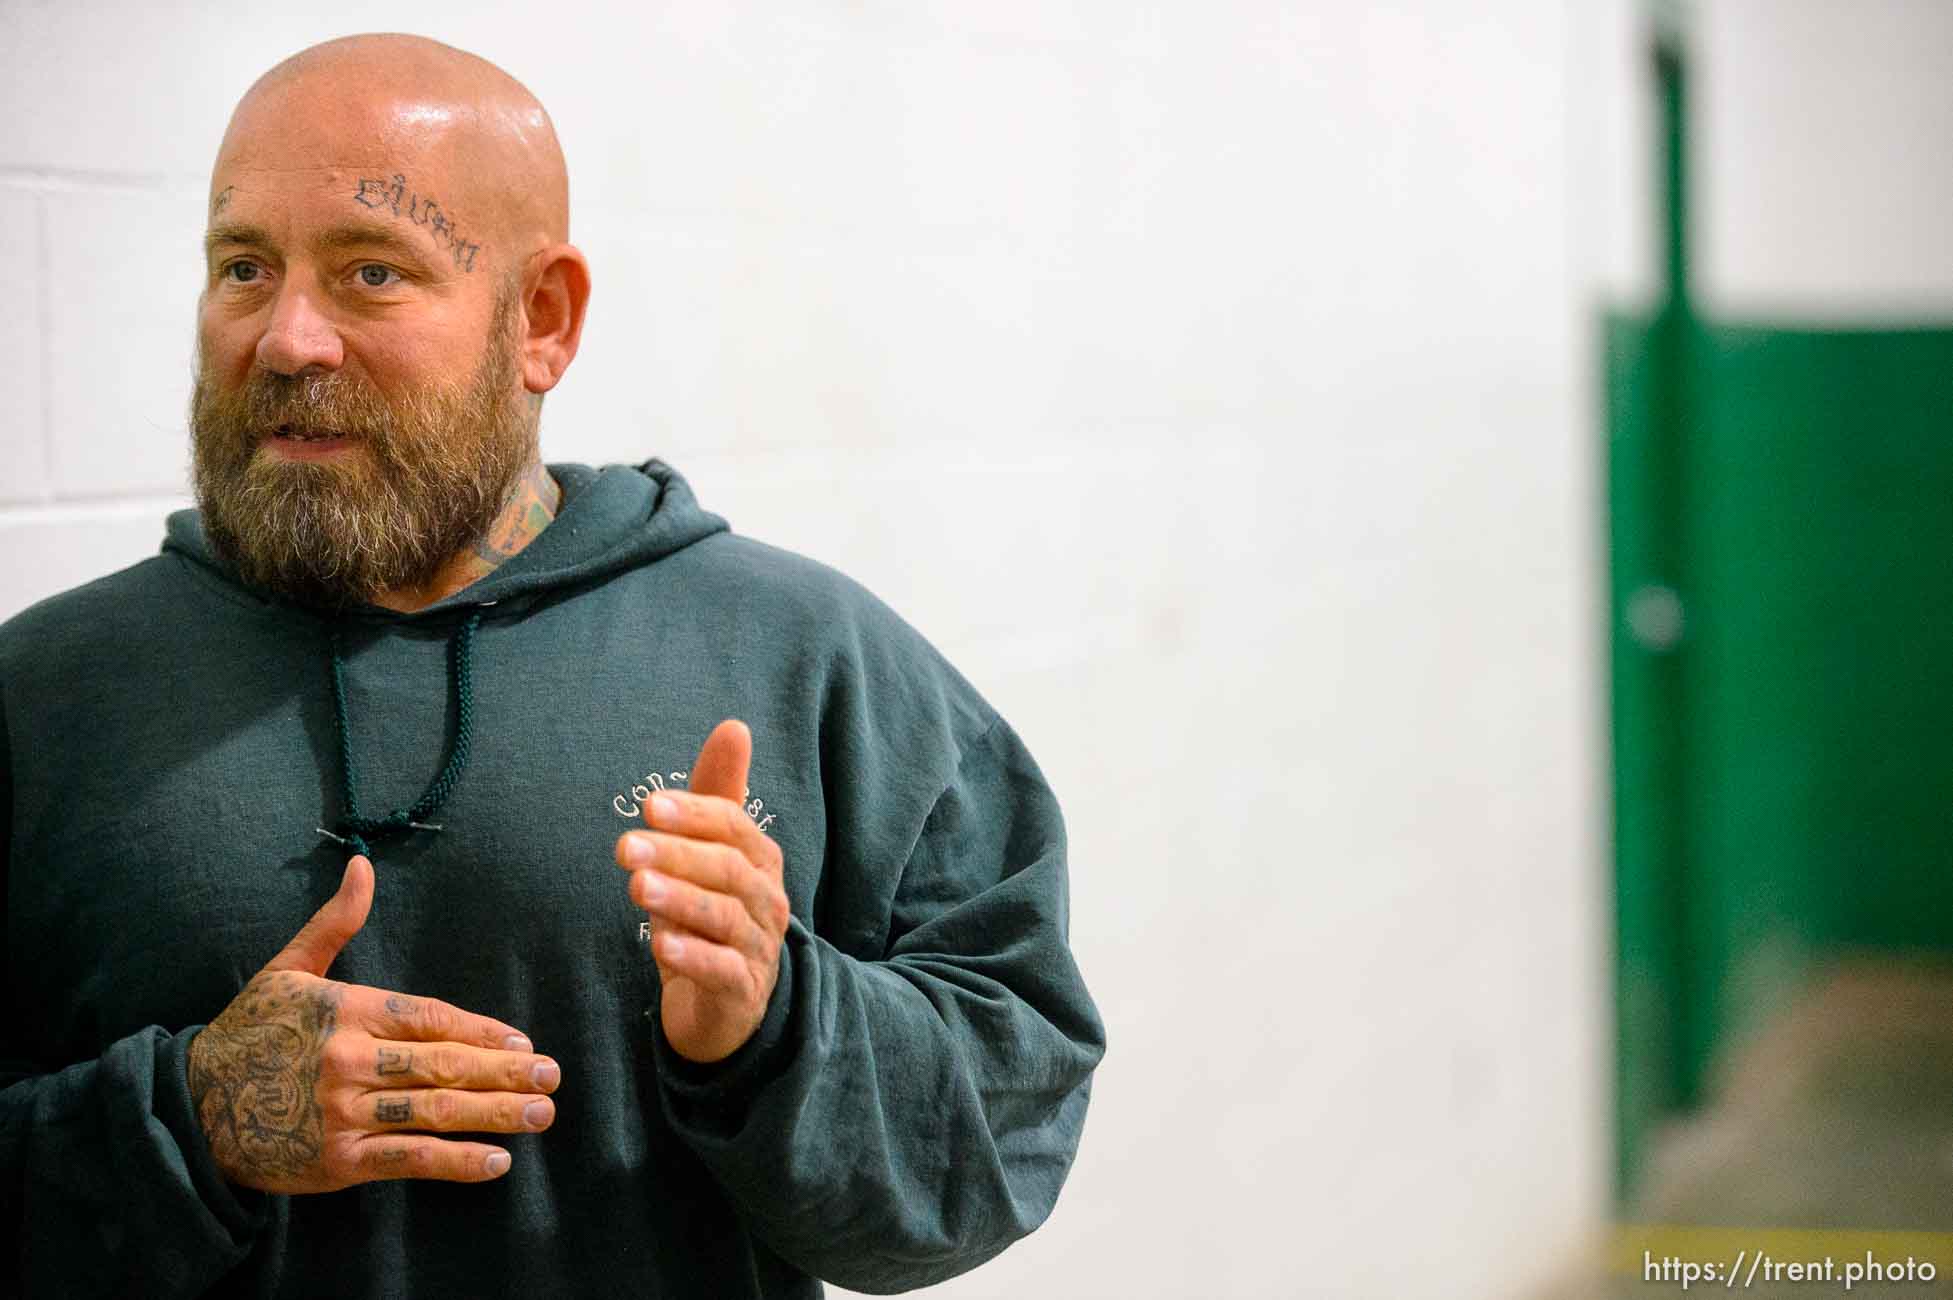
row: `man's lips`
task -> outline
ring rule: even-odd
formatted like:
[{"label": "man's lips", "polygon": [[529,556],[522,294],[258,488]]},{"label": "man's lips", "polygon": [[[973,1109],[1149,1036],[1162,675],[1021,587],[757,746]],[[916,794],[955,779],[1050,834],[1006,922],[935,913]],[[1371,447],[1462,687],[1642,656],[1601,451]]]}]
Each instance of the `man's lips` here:
[{"label": "man's lips", "polygon": [[278,426],[262,440],[264,445],[276,448],[281,454],[294,458],[308,459],[328,455],[351,445],[352,439],[334,430],[318,429],[286,424]]},{"label": "man's lips", "polygon": [[344,436],[333,430],[287,423],[278,426],[272,430],[273,436],[288,440],[313,441],[332,439]]}]

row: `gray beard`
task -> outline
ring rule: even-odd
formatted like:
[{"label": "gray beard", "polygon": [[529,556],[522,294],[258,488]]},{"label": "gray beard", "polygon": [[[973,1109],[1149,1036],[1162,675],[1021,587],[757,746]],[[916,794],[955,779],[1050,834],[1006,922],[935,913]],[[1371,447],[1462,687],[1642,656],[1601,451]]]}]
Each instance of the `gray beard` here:
[{"label": "gray beard", "polygon": [[[515,347],[498,301],[497,323],[472,381],[390,400],[345,371],[294,379],[256,368],[241,389],[224,392],[200,363],[191,403],[193,481],[205,531],[214,552],[247,584],[302,603],[335,608],[372,602],[389,591],[426,587],[451,558],[480,540],[512,497],[525,467],[537,457],[537,408],[514,397]],[[357,445],[327,461],[290,461],[260,445],[267,434],[284,424],[346,433]]]}]

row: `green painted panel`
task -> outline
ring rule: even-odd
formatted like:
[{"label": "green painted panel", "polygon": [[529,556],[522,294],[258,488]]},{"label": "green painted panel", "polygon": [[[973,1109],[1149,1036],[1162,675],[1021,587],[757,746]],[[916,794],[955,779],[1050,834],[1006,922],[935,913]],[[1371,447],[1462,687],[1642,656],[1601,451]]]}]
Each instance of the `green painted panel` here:
[{"label": "green painted panel", "polygon": [[1680,910],[1680,656],[1633,633],[1627,613],[1640,593],[1664,590],[1673,585],[1676,542],[1673,451],[1654,399],[1661,353],[1648,322],[1614,317],[1606,322],[1609,526],[1610,530],[1614,847],[1616,860],[1617,1190],[1626,1197],[1639,1165],[1642,1137],[1681,1103],[1679,1046],[1686,1001],[1681,985]]},{"label": "green painted panel", "polygon": [[[1793,994],[1812,962],[1843,948],[1953,950],[1953,329],[1826,331],[1702,324],[1670,314],[1607,322],[1609,468],[1618,952],[1620,1192],[1631,1192],[1645,1134],[1664,1113],[1696,1104],[1716,1057]],[[1670,582],[1681,595],[1681,636],[1670,650],[1652,643],[1629,615],[1637,594]]]},{"label": "green painted panel", "polygon": [[1685,1052],[1699,1071],[1730,1036],[1743,1033],[1775,1005],[1807,958],[1843,946],[1953,950],[1953,438],[1953,330],[1819,331],[1707,325],[1700,331],[1684,484],[1683,544],[1690,571],[1683,710],[1691,795],[1683,811],[1689,858],[1690,945],[1704,1014],[1689,1026]]},{"label": "green painted panel", "polygon": [[1617,1196],[1631,1198],[1647,1135],[1665,1114],[1697,1105],[1717,1057],[1795,994],[1813,962],[1843,948],[1953,950],[1953,329],[1816,330],[1704,322],[1694,315],[1689,289],[1688,61],[1677,24],[1657,23],[1650,70],[1657,108],[1664,304],[1653,318],[1605,321],[1617,930]]}]

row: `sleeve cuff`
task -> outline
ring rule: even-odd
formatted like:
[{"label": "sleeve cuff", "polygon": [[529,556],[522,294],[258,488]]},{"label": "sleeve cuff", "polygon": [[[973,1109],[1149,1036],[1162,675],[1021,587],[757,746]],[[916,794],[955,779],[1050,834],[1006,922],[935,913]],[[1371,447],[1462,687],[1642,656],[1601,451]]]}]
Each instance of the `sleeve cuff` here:
[{"label": "sleeve cuff", "polygon": [[791,922],[781,949],[779,974],[764,1017],[751,1038],[729,1056],[717,1062],[698,1063],[680,1056],[666,1038],[661,1021],[654,1017],[654,1052],[662,1088],[675,1118],[700,1119],[709,1116],[735,1129],[755,1095],[786,1068],[795,1054],[790,1027],[794,989],[795,952],[804,951],[805,937],[797,918]]},{"label": "sleeve cuff", "polygon": [[187,1059],[190,1044],[203,1027],[199,1025],[167,1037],[157,1048],[154,1093],[154,1114],[173,1134],[193,1184],[201,1200],[239,1245],[245,1244],[266,1226],[269,1219],[269,1195],[252,1189],[236,1187],[225,1178],[215,1162],[188,1090]]}]

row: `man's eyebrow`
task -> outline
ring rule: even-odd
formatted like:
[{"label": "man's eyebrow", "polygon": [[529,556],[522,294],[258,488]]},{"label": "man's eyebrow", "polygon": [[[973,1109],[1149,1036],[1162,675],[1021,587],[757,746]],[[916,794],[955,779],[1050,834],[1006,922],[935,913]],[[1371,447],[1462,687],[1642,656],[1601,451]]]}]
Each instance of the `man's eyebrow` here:
[{"label": "man's eyebrow", "polygon": [[259,248],[270,248],[273,242],[268,231],[258,226],[236,223],[222,223],[211,226],[205,234],[203,242],[206,254],[223,244],[235,244]]},{"label": "man's eyebrow", "polygon": [[[425,263],[421,250],[400,233],[382,225],[355,224],[334,226],[318,234],[311,241],[312,249],[322,252],[339,252],[351,249],[368,248]],[[264,227],[239,223],[222,223],[210,227],[204,238],[206,255],[220,245],[234,244],[257,249],[269,250],[275,247],[274,239]]]}]

